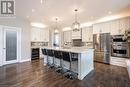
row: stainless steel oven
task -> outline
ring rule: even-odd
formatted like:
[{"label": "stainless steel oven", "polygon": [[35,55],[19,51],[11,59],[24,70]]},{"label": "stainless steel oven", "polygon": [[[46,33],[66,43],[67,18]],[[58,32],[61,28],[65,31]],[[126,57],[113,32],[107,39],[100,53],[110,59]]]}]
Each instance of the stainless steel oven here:
[{"label": "stainless steel oven", "polygon": [[116,35],[112,36],[112,52],[111,50],[112,54],[111,52],[112,56],[119,57],[124,57],[122,58],[127,57],[125,58],[129,57],[128,41],[127,43],[127,41],[122,39],[123,35]]}]

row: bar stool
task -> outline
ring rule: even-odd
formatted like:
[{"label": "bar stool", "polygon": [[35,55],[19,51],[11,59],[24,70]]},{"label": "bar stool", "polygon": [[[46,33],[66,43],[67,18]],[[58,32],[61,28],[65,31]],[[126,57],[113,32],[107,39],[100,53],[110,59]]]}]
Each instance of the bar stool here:
[{"label": "bar stool", "polygon": [[74,78],[78,78],[78,58],[79,54],[77,53],[70,52],[72,53],[70,53],[71,57],[71,71],[73,74]]},{"label": "bar stool", "polygon": [[47,65],[48,63],[48,57],[46,49],[42,49],[42,53],[44,57],[44,65]]},{"label": "bar stool", "polygon": [[61,51],[54,50],[54,55],[55,59],[54,64],[55,64],[56,72],[61,73],[62,69],[62,56]]},{"label": "bar stool", "polygon": [[48,59],[47,57],[48,61],[48,64],[49,68],[54,68],[55,64],[54,66],[54,55],[53,50],[49,49],[47,49]]},{"label": "bar stool", "polygon": [[[62,52],[63,60],[63,64],[62,62],[63,66],[63,67],[66,71],[64,74],[64,76],[70,79],[74,79],[75,78],[72,72],[71,68],[71,64],[72,60],[71,57],[70,52]],[[68,64],[66,63],[69,63],[69,66],[67,66]]]}]

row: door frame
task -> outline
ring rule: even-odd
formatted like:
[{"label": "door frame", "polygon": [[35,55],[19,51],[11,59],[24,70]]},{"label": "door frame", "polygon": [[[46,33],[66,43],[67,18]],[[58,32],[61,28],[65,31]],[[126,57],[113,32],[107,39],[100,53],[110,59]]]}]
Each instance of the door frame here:
[{"label": "door frame", "polygon": [[[20,62],[21,58],[21,28],[13,27],[6,26],[2,26],[2,35],[3,33],[2,37],[3,35],[2,40],[3,38],[2,42],[3,40],[2,47],[2,65],[10,64]],[[6,36],[6,30],[16,31],[17,33],[17,59],[12,61],[6,61],[6,53],[5,49],[4,49],[6,45],[4,43],[6,42],[4,41],[6,38],[5,34]]]}]

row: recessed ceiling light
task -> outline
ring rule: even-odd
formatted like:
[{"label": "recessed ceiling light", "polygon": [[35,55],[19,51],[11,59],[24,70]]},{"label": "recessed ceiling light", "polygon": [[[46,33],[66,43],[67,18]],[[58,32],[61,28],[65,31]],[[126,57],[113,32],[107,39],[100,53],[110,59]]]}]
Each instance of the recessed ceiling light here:
[{"label": "recessed ceiling light", "polygon": [[43,1],[43,0],[40,1],[42,5]]},{"label": "recessed ceiling light", "polygon": [[109,10],[108,14],[112,14],[111,10],[110,12]]},{"label": "recessed ceiling light", "polygon": [[29,16],[25,16],[28,18],[29,18]]},{"label": "recessed ceiling light", "polygon": [[35,12],[35,9],[32,9],[32,12]]},{"label": "recessed ceiling light", "polygon": [[93,15],[92,17],[91,15],[91,19],[94,19]]},{"label": "recessed ceiling light", "polygon": [[31,26],[41,28],[45,28],[47,26],[42,23],[37,22],[33,22],[32,21]]}]

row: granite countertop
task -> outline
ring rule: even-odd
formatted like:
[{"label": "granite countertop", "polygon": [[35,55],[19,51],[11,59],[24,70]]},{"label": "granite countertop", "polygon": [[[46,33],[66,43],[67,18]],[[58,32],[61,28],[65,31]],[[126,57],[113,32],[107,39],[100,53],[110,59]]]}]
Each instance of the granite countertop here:
[{"label": "granite countertop", "polygon": [[48,46],[46,46],[31,46],[31,48],[44,48]]},{"label": "granite countertop", "polygon": [[58,47],[44,47],[42,48],[50,49],[63,51],[76,53],[84,53],[90,50],[95,50],[92,48],[84,48],[80,47],[76,48],[75,46],[73,49],[73,47],[69,49],[62,48]]}]

